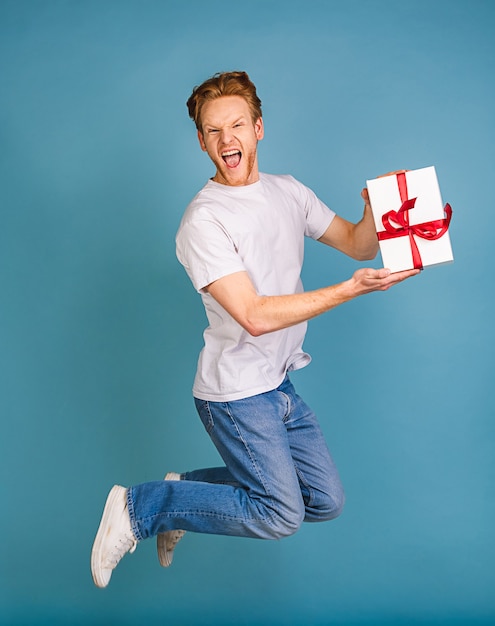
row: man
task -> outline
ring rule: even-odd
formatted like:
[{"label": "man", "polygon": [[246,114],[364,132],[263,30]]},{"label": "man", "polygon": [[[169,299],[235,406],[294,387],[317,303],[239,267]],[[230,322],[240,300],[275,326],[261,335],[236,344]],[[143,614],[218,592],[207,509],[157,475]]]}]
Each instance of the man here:
[{"label": "man", "polygon": [[244,71],[217,74],[195,89],[188,101],[189,112],[197,127],[199,143],[215,165],[216,172],[187,208],[177,234],[177,255],[203,299],[209,324],[204,334],[205,344],[200,356],[193,391],[199,416],[226,466],[167,475],[166,479],[126,488],[117,485],[110,491],[92,552],[92,572],[96,586],[105,587],[123,554],[134,550],[139,541],[157,535],[160,563],[169,566],[176,542],[188,531],[268,539],[280,538],[295,533],[303,521],[333,520],[342,510],[344,497],[340,479],[313,412],[296,393],[287,373],[305,366],[311,358],[301,349],[308,320],[365,293],[385,289],[419,272],[415,270],[392,274],[386,269],[359,269],[348,281],[304,293],[300,277],[305,236],[312,237],[358,260],[373,259],[379,249],[366,189],[362,193],[365,204],[362,220],[355,225],[334,214],[309,189],[291,177],[262,174],[258,169],[257,145],[264,133],[261,104],[252,82]]}]

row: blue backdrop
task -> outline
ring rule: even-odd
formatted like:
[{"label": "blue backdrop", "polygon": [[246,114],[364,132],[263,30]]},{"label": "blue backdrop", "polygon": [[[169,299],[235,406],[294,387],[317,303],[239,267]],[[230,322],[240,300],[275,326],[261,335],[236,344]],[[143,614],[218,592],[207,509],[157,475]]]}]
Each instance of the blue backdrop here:
[{"label": "blue backdrop", "polygon": [[[186,625],[495,624],[494,561],[495,409],[492,390],[494,350],[491,201],[495,137],[495,3],[491,0],[360,0],[270,0],[233,3],[220,0],[1,0],[0,7],[0,266],[1,538],[0,623],[5,624],[163,624]],[[128,485],[219,462],[196,416],[190,390],[205,320],[200,301],[175,258],[174,235],[184,208],[214,170],[200,149],[184,104],[193,86],[219,70],[246,69],[254,80],[264,104],[266,135],[259,148],[262,171],[292,174],[311,187],[339,214],[355,222],[362,213],[360,191],[367,179],[394,169],[436,166],[444,200],[452,203],[454,264],[430,269],[390,292],[363,297],[311,322],[306,344],[314,362],[292,379],[319,416],[345,483],[348,505],[335,523],[305,526],[296,536],[274,543],[189,534],[179,546],[172,568],[160,569],[152,540],[123,560],[106,591],[93,587],[88,558],[107,492],[114,483]],[[304,279],[307,289],[347,279],[360,264],[308,241]]]}]

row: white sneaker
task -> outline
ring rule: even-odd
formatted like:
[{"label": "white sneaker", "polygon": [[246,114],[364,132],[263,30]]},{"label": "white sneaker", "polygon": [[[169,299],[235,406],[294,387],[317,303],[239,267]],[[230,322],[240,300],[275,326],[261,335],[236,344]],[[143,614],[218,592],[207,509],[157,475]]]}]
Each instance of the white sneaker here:
[{"label": "white sneaker", "polygon": [[91,569],[94,582],[97,587],[103,588],[108,585],[113,571],[124,555],[128,552],[135,552],[137,541],[132,531],[130,521],[127,504],[127,489],[116,484],[109,493],[93,546],[91,557]]},{"label": "white sneaker", "polygon": [[[168,567],[172,564],[174,550],[177,544],[184,535],[186,531],[182,530],[172,530],[157,534],[157,551],[160,564],[164,567]],[[168,472],[164,480],[181,480],[180,474],[173,472]]]}]

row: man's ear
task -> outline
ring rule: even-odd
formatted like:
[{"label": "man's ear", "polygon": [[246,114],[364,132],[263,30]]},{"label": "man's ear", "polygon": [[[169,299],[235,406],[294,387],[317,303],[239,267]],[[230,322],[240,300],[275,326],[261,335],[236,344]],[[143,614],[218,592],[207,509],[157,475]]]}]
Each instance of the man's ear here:
[{"label": "man's ear", "polygon": [[262,117],[259,117],[255,123],[255,131],[257,140],[259,140],[263,139],[264,135],[264,128],[263,121]]},{"label": "man's ear", "polygon": [[204,151],[207,151],[202,132],[198,129],[197,134],[201,149]]}]

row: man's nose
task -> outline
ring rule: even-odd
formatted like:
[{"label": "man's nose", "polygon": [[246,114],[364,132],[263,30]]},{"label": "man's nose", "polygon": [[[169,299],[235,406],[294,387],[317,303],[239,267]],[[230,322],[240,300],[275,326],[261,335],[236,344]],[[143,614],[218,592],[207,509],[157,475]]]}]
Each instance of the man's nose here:
[{"label": "man's nose", "polygon": [[231,142],[233,135],[232,130],[228,128],[226,128],[221,130],[221,140],[223,144],[227,145]]}]

